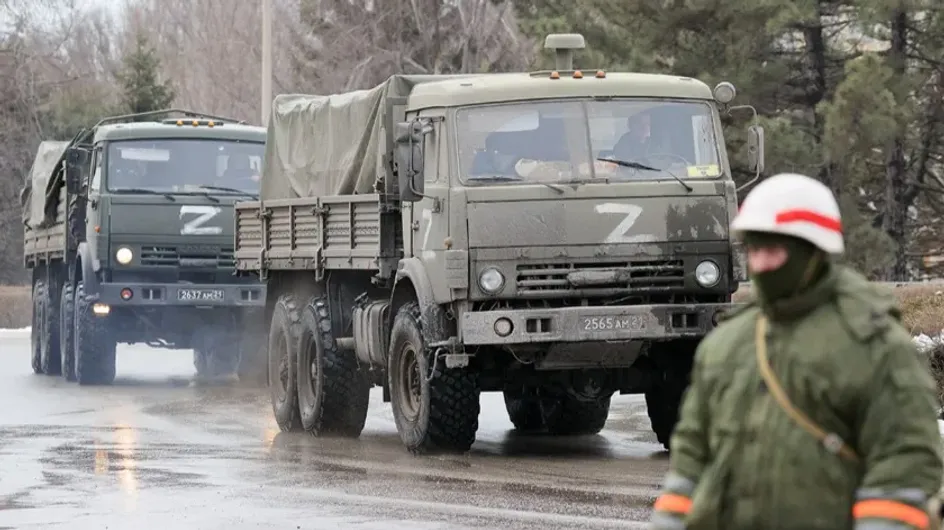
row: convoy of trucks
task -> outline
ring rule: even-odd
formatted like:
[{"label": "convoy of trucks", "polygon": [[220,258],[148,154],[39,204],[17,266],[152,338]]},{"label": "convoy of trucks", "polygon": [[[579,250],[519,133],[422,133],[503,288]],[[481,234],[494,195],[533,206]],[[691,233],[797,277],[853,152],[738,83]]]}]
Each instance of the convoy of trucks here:
[{"label": "convoy of trucks", "polygon": [[[745,274],[743,257],[727,229],[738,205],[719,117],[733,108],[734,86],[722,81],[713,90],[696,78],[573,68],[573,51],[585,45],[580,34],[555,34],[544,41],[557,57],[554,71],[451,75],[395,75],[373,89],[330,95],[277,95],[267,129],[178,109],[105,119],[68,142],[42,142],[24,192],[25,264],[33,273],[32,370],[88,384],[109,384],[115,377],[115,346],[120,342],[193,349],[198,377],[239,372],[242,378],[267,378],[274,415],[281,430],[358,437],[364,427],[371,387],[381,386],[403,444],[413,453],[468,450],[477,437],[480,392],[502,392],[509,418],[517,429],[562,434],[595,434],[605,427],[613,394],[643,393],[656,439],[668,448],[698,341],[718,323]],[[759,178],[763,168],[763,128],[748,127],[748,163]]]},{"label": "convoy of trucks", "polygon": [[[725,149],[720,114],[733,110],[734,86],[722,82],[713,89],[689,77],[574,69],[572,51],[585,45],[581,35],[549,35],[544,44],[557,54],[554,71],[467,75],[395,75],[376,88],[326,96],[282,95],[275,98],[267,132],[260,200],[239,201],[235,207],[235,256],[238,273],[265,283],[264,321],[268,327],[268,381],[274,415],[282,430],[358,437],[364,426],[371,387],[381,386],[403,444],[413,453],[468,450],[476,438],[481,392],[501,392],[515,428],[561,434],[597,433],[606,425],[612,394],[644,393],[656,438],[667,448],[697,344],[719,321],[746,271],[727,227],[737,210],[736,191]],[[759,177],[763,165],[763,128],[748,128],[749,163]]]},{"label": "convoy of trucks", "polygon": [[82,385],[111,383],[116,375],[116,344],[143,343],[156,347],[193,350],[197,376],[211,378],[239,373],[244,379],[265,378],[264,330],[258,330],[266,298],[266,287],[256,279],[234,276],[233,205],[238,198],[257,198],[266,133],[264,128],[190,111],[171,109],[154,112],[105,118],[67,142],[42,142],[23,192],[25,266],[32,272],[32,369],[36,374],[58,375]]}]

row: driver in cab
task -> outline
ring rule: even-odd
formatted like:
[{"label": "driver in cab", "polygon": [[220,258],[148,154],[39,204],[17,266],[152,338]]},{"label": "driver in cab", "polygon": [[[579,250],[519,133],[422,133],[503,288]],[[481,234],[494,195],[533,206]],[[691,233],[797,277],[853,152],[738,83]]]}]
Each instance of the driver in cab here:
[{"label": "driver in cab", "polygon": [[613,147],[612,157],[616,159],[628,161],[638,161],[649,153],[651,136],[651,118],[649,112],[644,112],[629,117],[627,120],[627,132],[622,135]]}]

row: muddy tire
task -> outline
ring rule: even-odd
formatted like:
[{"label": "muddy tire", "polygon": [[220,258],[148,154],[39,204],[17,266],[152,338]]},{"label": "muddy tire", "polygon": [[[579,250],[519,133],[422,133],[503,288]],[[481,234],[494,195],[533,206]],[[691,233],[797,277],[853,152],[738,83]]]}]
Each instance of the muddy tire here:
[{"label": "muddy tire", "polygon": [[666,450],[671,450],[670,443],[672,434],[678,421],[681,404],[690,380],[690,375],[697,342],[693,341],[681,342],[677,345],[668,342],[664,347],[672,349],[665,355],[671,355],[671,362],[660,367],[654,387],[644,394],[652,429],[655,433],[658,441]]},{"label": "muddy tire", "polygon": [[92,303],[85,298],[84,281],[79,280],[75,288],[74,338],[76,361],[76,379],[80,385],[108,385],[113,382],[116,374],[116,341],[110,336],[107,317],[97,317],[92,310]]},{"label": "muddy tire", "polygon": [[271,321],[268,339],[268,367],[269,380],[268,385],[274,416],[281,431],[290,432],[302,430],[298,404],[296,371],[297,361],[297,347],[301,326],[300,312],[294,297],[290,294],[283,294],[276,301]]},{"label": "muddy tire", "polygon": [[33,285],[32,292],[31,344],[31,366],[34,374],[42,374],[42,343],[41,334],[43,318],[43,305],[45,286],[44,280],[36,280]]},{"label": "muddy tire", "polygon": [[536,397],[532,397],[516,396],[507,390],[503,392],[506,409],[509,419],[517,430],[525,432],[541,431],[544,427],[544,421],[540,404]]},{"label": "muddy tire", "polygon": [[354,351],[339,349],[333,335],[331,319],[326,297],[316,297],[308,304],[303,312],[297,364],[299,409],[303,428],[313,436],[332,435],[357,438],[362,431],[366,421],[371,383],[365,371],[360,370]]},{"label": "muddy tire", "polygon": [[437,363],[429,380],[431,358],[424,340],[419,305],[411,301],[400,308],[394,320],[388,356],[388,380],[394,419],[402,441],[412,454],[423,454],[437,451],[460,452],[468,451],[475,440],[480,409],[478,381],[474,371],[467,369],[447,369],[441,361]]},{"label": "muddy tire", "polygon": [[60,376],[61,364],[60,339],[60,301],[51,285],[47,284],[43,294],[43,313],[41,333],[41,367],[44,374],[52,376]]},{"label": "muddy tire", "polygon": [[75,335],[74,337],[75,306],[74,302],[75,290],[72,284],[67,281],[63,286],[60,301],[59,321],[60,325],[59,329],[60,349],[60,375],[66,380],[71,382],[76,380],[75,362]]},{"label": "muddy tire", "polygon": [[550,434],[559,435],[587,435],[599,433],[604,427],[608,418],[611,401],[611,396],[590,401],[582,401],[570,395],[566,395],[552,399],[545,399],[542,405],[545,426]]}]

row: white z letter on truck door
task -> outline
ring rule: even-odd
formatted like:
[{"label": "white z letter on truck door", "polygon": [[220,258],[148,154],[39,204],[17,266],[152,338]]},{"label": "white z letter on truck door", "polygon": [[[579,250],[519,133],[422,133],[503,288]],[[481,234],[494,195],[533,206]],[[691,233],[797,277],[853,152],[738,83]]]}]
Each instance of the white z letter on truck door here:
[{"label": "white z letter on truck door", "polygon": [[180,207],[179,217],[182,221],[187,214],[199,216],[194,219],[184,223],[180,232],[183,235],[217,235],[222,233],[222,227],[218,226],[202,226],[221,212],[221,208],[207,205],[184,205]]},{"label": "white z letter on truck door", "polygon": [[656,238],[652,235],[647,235],[643,234],[632,236],[628,236],[627,234],[643,211],[641,207],[632,204],[610,203],[603,203],[595,206],[595,212],[602,214],[620,214],[625,216],[624,218],[605,239],[603,243],[638,243],[654,241]]}]

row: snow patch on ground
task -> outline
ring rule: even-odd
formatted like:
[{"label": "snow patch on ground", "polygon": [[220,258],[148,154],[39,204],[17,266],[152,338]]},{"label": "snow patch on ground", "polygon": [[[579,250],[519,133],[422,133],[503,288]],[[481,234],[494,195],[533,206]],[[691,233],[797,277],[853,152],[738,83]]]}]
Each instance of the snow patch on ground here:
[{"label": "snow patch on ground", "polygon": [[0,329],[0,337],[5,336],[13,336],[28,335],[31,331],[31,327],[26,327],[24,328],[17,328],[13,329],[5,328]]},{"label": "snow patch on ground", "polygon": [[932,348],[941,344],[944,343],[944,330],[941,333],[931,336],[924,334],[920,334],[914,337],[913,336],[913,341],[917,347],[922,353],[926,352]]}]

